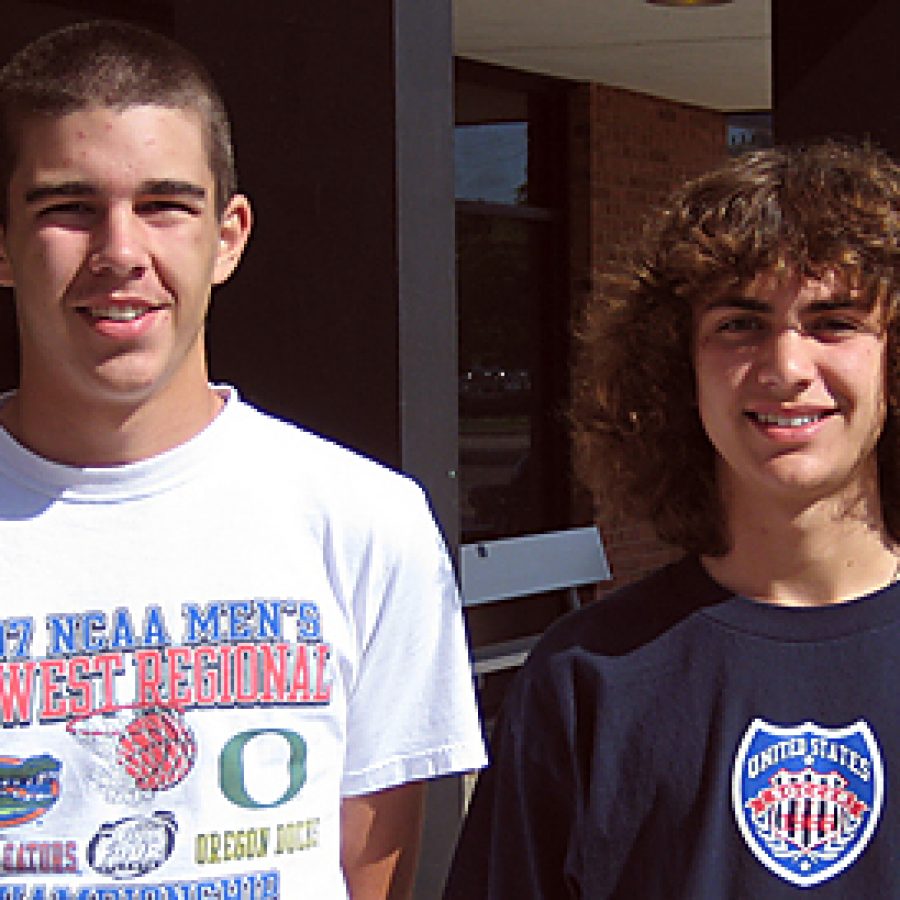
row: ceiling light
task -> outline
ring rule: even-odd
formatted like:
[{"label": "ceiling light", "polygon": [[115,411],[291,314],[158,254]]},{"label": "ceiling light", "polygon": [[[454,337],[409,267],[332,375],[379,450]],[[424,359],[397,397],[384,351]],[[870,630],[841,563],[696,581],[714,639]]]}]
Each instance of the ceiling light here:
[{"label": "ceiling light", "polygon": [[648,4],[671,7],[697,7],[723,5],[733,2],[733,0],[646,0]]}]

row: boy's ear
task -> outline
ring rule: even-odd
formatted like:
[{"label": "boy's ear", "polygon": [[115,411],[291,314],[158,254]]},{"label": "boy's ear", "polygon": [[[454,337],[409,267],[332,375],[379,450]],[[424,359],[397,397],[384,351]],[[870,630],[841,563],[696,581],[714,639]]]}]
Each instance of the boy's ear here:
[{"label": "boy's ear", "polygon": [[222,215],[219,226],[219,239],[213,273],[213,284],[220,284],[226,281],[237,267],[249,237],[252,225],[252,210],[248,200],[244,195],[236,194],[229,201]]}]

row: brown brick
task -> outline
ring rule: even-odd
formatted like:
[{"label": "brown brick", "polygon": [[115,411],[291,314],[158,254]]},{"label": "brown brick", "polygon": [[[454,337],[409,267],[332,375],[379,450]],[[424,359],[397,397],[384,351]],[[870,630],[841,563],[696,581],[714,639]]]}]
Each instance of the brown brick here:
[{"label": "brown brick", "polygon": [[[639,236],[644,220],[677,184],[720,163],[727,157],[727,124],[724,114],[604,85],[586,83],[573,88],[569,106],[571,165],[569,169],[570,261],[575,309],[581,308],[589,285],[595,285],[613,260],[624,258],[628,242]],[[598,593],[634,580],[679,556],[679,551],[658,541],[648,523],[631,520],[625,510],[598,511],[596,516],[613,570],[614,581],[597,589]]]}]

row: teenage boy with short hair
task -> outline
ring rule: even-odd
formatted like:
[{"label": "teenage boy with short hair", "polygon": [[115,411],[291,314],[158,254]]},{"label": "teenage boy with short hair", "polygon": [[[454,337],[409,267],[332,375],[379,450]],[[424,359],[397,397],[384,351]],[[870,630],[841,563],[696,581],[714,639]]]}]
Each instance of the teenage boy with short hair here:
[{"label": "teenage boy with short hair", "polygon": [[561,621],[544,637],[511,690],[495,731],[493,764],[480,780],[446,891],[452,899],[746,898],[813,897],[900,897],[900,836],[894,791],[900,757],[897,691],[900,618],[898,489],[900,169],[874,148],[829,143],[806,148],[763,151],[740,158],[684,187],[654,221],[629,271],[611,280],[585,320],[575,419],[593,480],[617,503],[644,509],[663,537],[687,550],[687,557]]},{"label": "teenage boy with short hair", "polygon": [[20,385],[0,403],[0,582],[5,602],[0,628],[0,712],[3,728],[2,890],[18,897],[185,897],[403,897],[410,891],[418,842],[423,779],[481,765],[482,752],[459,608],[450,563],[421,491],[407,479],[244,405],[233,389],[208,384],[203,332],[212,286],[226,280],[239,262],[252,225],[250,206],[236,188],[227,117],[217,91],[192,56],[160,36],[123,24],[99,22],[61,29],[22,49],[0,72],[0,282],[14,289],[21,357]]}]

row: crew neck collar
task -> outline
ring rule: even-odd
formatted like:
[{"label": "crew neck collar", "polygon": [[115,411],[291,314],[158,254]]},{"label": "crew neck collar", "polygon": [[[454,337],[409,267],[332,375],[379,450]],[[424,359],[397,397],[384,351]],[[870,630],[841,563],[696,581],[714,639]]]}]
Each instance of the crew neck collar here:
[{"label": "crew neck collar", "polygon": [[217,448],[227,437],[240,404],[237,392],[229,386],[213,386],[226,399],[223,408],[207,426],[187,441],[173,448],[143,460],[120,465],[98,467],[66,465],[49,460],[35,453],[20,443],[5,429],[0,428],[0,471],[21,485],[37,493],[71,502],[100,502],[126,499],[157,493],[187,480],[200,468],[214,464]]},{"label": "crew neck collar", "polygon": [[808,607],[790,607],[764,603],[733,592],[716,582],[706,571],[697,557],[691,556],[676,565],[674,574],[681,590],[705,599],[699,613],[724,625],[764,637],[796,642],[808,642],[834,639],[888,625],[900,619],[900,584],[894,583],[846,602]]}]

